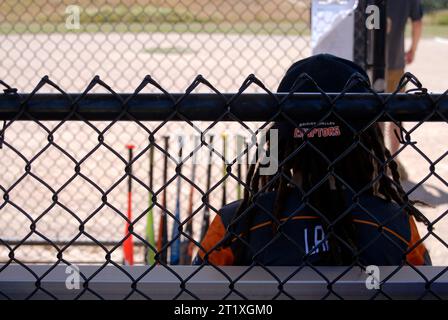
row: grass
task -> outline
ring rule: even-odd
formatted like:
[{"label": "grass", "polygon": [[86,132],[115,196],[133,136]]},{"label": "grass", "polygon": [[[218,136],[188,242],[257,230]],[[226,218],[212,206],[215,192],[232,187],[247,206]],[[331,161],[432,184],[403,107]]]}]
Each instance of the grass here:
[{"label": "grass", "polygon": [[425,18],[426,21],[431,24],[441,26],[447,26],[448,28],[448,9],[446,10],[441,10],[433,12],[427,15]]},{"label": "grass", "polygon": [[424,37],[433,37],[437,36],[448,37],[448,10],[438,10],[440,11],[435,11],[428,14],[424,17]]},{"label": "grass", "polygon": [[[448,10],[440,10],[442,11],[437,11],[429,13],[425,16],[423,20],[424,24],[423,31],[423,37],[427,38],[440,37],[448,37]],[[411,29],[409,23],[406,29],[406,36],[409,37],[411,36]]]},{"label": "grass", "polygon": [[[219,15],[212,15],[207,17],[203,17],[195,15],[191,12],[184,8],[157,7],[152,5],[147,5],[143,6],[139,5],[133,5],[129,7],[122,5],[115,6],[105,5],[98,7],[88,7],[81,11],[80,22],[87,24],[102,24],[109,23],[113,24],[117,23],[130,24],[166,23],[176,24],[177,23],[198,23],[215,22],[219,20]],[[64,16],[57,15],[57,22],[62,23],[64,20]]]},{"label": "grass", "polygon": [[156,47],[143,49],[145,53],[154,54],[160,54],[164,55],[175,54],[179,55],[186,54],[193,54],[197,52],[189,48],[172,46],[173,47]]},{"label": "grass", "polygon": [[426,37],[448,37],[448,24],[447,26],[443,25],[431,25],[429,24],[424,26],[423,36]]},{"label": "grass", "polygon": [[[443,37],[447,37],[448,35],[448,26],[440,25],[436,25],[425,23],[423,29],[423,33],[422,37],[425,38]],[[406,37],[411,37],[411,27],[407,25],[406,32]]]},{"label": "grass", "polygon": [[221,23],[215,23],[211,22],[205,23],[168,23],[150,23],[142,24],[132,23],[128,24],[122,23],[106,23],[100,24],[96,23],[82,24],[80,30],[71,30],[66,28],[65,24],[61,23],[57,24],[49,23],[40,24],[36,23],[27,24],[21,23],[14,24],[6,23],[0,23],[0,34],[22,34],[26,33],[33,34],[42,33],[46,34],[55,33],[81,33],[85,32],[90,33],[100,32],[105,33],[111,32],[124,33],[129,32],[133,33],[142,32],[152,33],[157,32],[166,33],[170,32],[183,33],[206,33],[211,34],[215,33],[236,34],[247,34],[288,35],[307,35],[310,33],[309,28],[304,22],[288,23],[242,23],[230,24],[225,22]]},{"label": "grass", "polygon": [[244,0],[186,0],[181,2],[173,0],[153,0],[150,5],[143,5],[135,0],[109,0],[105,3],[101,0],[96,1],[94,6],[91,1],[83,0],[76,1],[80,8],[80,30],[72,30],[65,27],[66,13],[66,5],[54,1],[44,0],[23,0],[16,2],[16,0],[0,0],[0,34],[47,33],[108,32],[174,32],[183,33],[188,32],[197,33],[201,32],[209,33],[286,34],[302,34],[309,33],[308,20],[308,13],[306,8],[296,8],[291,15],[291,6],[278,11],[280,3],[283,7],[288,3],[283,0],[270,0],[269,4],[260,5],[258,1]]},{"label": "grass", "polygon": [[[82,27],[78,30],[72,30],[65,27],[66,12],[66,5],[60,2],[47,0],[0,0],[0,34],[75,33],[144,32],[208,33],[286,35],[310,35],[308,7],[294,8],[294,14],[290,14],[289,7],[280,8],[280,4],[285,5],[286,1],[270,0],[271,7],[262,6],[256,1],[244,0],[184,0],[181,5],[176,0],[151,1],[152,5],[142,5],[136,0],[110,0],[102,4],[103,0],[97,0],[94,7],[91,1],[83,0],[78,0],[81,10],[80,22]],[[448,10],[442,10],[426,14],[425,19],[424,37],[448,36]],[[237,4],[244,5],[239,9]],[[410,35],[409,27],[406,34]]]}]

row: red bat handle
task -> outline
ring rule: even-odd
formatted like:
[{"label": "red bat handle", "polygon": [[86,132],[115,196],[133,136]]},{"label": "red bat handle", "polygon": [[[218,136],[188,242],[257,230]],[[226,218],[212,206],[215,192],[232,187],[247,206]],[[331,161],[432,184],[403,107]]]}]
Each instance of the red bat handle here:
[{"label": "red bat handle", "polygon": [[[123,244],[124,258],[124,263],[128,265],[134,265],[134,249],[132,233],[128,235],[129,231],[130,223],[132,220],[132,203],[131,176],[129,176],[128,185],[128,196],[127,217],[128,221],[126,221],[125,236],[128,236],[125,240]],[[129,151],[129,156],[130,174],[132,174],[132,166],[131,164],[133,156],[133,149],[136,148],[132,145],[127,145],[126,147]]]},{"label": "red bat handle", "polygon": [[[134,264],[134,259],[133,250],[134,252],[133,239],[132,234],[130,234],[128,238],[125,240],[123,245],[124,247],[124,256],[125,264],[132,265]],[[127,215],[128,221],[126,222],[125,235],[127,235],[129,231],[129,227],[130,225],[129,221],[132,221],[132,193],[128,191],[128,206]]]}]

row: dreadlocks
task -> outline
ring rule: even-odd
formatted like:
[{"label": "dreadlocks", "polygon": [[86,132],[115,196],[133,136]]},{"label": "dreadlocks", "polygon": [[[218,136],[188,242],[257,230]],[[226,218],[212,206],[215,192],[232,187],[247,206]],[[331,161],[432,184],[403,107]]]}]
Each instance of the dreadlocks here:
[{"label": "dreadlocks", "polygon": [[[429,223],[419,210],[414,207],[415,201],[409,200],[401,184],[397,164],[384,144],[384,138],[379,126],[376,122],[359,134],[344,134],[345,138],[316,140],[308,139],[289,139],[278,145],[279,169],[275,175],[269,177],[260,175],[261,160],[250,166],[246,178],[246,186],[244,196],[232,220],[242,220],[246,230],[239,238],[235,258],[237,264],[244,264],[245,250],[251,234],[250,229],[257,210],[254,205],[260,193],[271,191],[275,192],[275,202],[271,218],[273,236],[282,230],[280,218],[287,196],[297,187],[300,191],[303,204],[318,214],[321,219],[332,250],[324,260],[324,264],[343,265],[352,264],[354,259],[353,253],[356,252],[356,229],[350,212],[360,195],[374,195],[396,203],[408,214],[415,217],[418,222]],[[223,246],[227,246],[236,239],[229,236]],[[234,234],[235,224],[229,224],[229,234]],[[270,152],[271,140],[267,139],[266,152]],[[347,200],[347,191],[352,191],[353,197]],[[295,176],[300,176],[300,183],[296,182]]]},{"label": "dreadlocks", "polygon": [[[323,264],[342,265],[350,265],[357,260],[357,231],[351,212],[360,205],[360,196],[375,196],[398,205],[401,212],[414,217],[418,221],[428,224],[427,220],[414,206],[416,202],[409,200],[401,184],[397,164],[384,144],[383,134],[378,123],[368,124],[361,121],[353,121],[349,124],[337,117],[332,113],[317,123],[290,123],[284,120],[274,123],[272,128],[279,129],[279,141],[273,141],[268,137],[265,150],[269,154],[273,143],[277,143],[279,168],[274,176],[261,176],[262,158],[250,166],[246,178],[244,196],[228,227],[228,233],[222,243],[224,247],[236,242],[235,264],[246,264],[251,262],[248,254],[251,229],[255,216],[260,209],[256,199],[264,192],[274,192],[275,200],[269,214],[272,225],[273,236],[283,236],[282,228],[286,222],[282,222],[281,216],[285,209],[286,200],[293,194],[298,194],[301,209],[315,212],[320,219],[331,249],[322,254]],[[318,55],[297,62],[290,67],[280,84],[279,92],[362,92],[367,92],[370,85],[367,75],[364,70],[352,62],[329,55]],[[317,130],[337,129],[337,134],[330,136],[308,134]],[[237,234],[237,223],[245,232]]]}]

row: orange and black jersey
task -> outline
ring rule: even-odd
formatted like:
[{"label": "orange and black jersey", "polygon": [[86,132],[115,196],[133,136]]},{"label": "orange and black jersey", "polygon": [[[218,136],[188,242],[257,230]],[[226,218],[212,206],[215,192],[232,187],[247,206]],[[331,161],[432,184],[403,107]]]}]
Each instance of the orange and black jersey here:
[{"label": "orange and black jersey", "polygon": [[[242,219],[235,224],[232,232],[241,236],[249,230],[250,236],[244,238],[248,245],[241,245],[245,248],[240,265],[250,265],[255,255],[257,261],[265,265],[280,265],[284,266],[301,265],[306,257],[306,261],[316,265],[325,264],[322,253],[332,250],[327,240],[321,219],[314,211],[303,206],[297,194],[288,195],[280,220],[283,224],[281,233],[274,235],[272,225],[272,219],[269,212],[273,212],[273,206],[275,199],[275,193],[271,192],[259,196],[252,210],[256,210],[250,228],[245,227]],[[420,243],[420,237],[413,218],[402,211],[397,204],[382,199],[374,196],[361,196],[358,203],[353,208],[351,214],[356,229],[358,260],[361,264],[385,266],[402,264],[405,258],[407,263],[414,265],[431,265],[430,257],[424,245]],[[201,244],[205,251],[200,250],[193,264],[201,264],[206,260],[213,265],[235,265],[235,254],[239,240],[235,236],[230,242],[230,246],[221,246],[234,214],[239,207],[240,201],[236,201],[222,208],[211,224]]]}]

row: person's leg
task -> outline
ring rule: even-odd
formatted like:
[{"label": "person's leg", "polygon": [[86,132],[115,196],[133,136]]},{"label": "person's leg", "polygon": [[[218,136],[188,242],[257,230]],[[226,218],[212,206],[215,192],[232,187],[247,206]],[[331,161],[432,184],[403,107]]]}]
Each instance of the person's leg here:
[{"label": "person's leg", "polygon": [[[404,69],[395,69],[393,70],[388,70],[386,77],[387,84],[386,91],[390,93],[396,90],[404,73]],[[383,133],[389,138],[390,148],[391,153],[393,154],[397,152],[400,146],[400,142],[398,140],[396,136],[395,131],[399,132],[400,128],[394,123],[391,123],[387,126],[388,130]],[[399,91],[404,92],[404,88]]]},{"label": "person's leg", "polygon": [[[396,153],[400,147],[400,143],[395,132],[399,133],[401,128],[394,123],[390,123],[384,127],[383,125],[383,130],[385,138],[389,143],[389,147],[392,155]],[[404,69],[398,69],[394,70],[387,70],[386,77],[386,92],[390,93],[395,91],[399,85],[401,78],[404,73]],[[406,171],[400,162],[395,158],[399,166],[400,175],[403,180],[407,180],[407,175]],[[400,90],[402,92],[406,90],[404,88]]]},{"label": "person's leg", "polygon": [[[388,127],[388,133],[390,144],[390,150],[392,154],[395,154],[398,150],[400,147],[400,143],[395,132],[400,133],[400,127],[398,126],[394,123],[390,123]],[[401,122],[400,125],[402,125]]]},{"label": "person's leg", "polygon": [[[386,71],[386,92],[394,92],[397,88],[404,73],[404,69],[390,69]],[[399,91],[404,92],[404,88]]]}]

